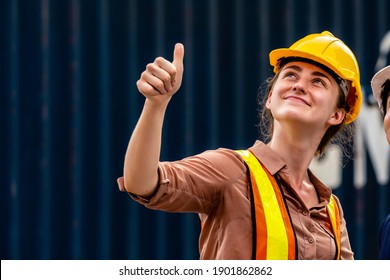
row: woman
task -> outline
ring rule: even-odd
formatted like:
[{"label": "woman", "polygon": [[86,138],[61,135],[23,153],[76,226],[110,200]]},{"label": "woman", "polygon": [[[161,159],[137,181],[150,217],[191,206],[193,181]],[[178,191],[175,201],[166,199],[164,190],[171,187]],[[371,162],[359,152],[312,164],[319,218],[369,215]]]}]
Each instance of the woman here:
[{"label": "woman", "polygon": [[[382,113],[384,118],[384,128],[389,146],[390,144],[390,97],[389,99],[390,91],[390,66],[387,66],[377,72],[372,78],[371,83],[372,90],[374,97],[377,102]],[[390,260],[390,214],[388,214],[382,223],[379,234],[379,259]]]},{"label": "woman", "polygon": [[321,155],[329,142],[344,125],[353,122],[359,113],[361,102],[359,70],[355,56],[342,41],[326,31],[320,34],[311,34],[293,44],[290,48],[273,50],[270,54],[270,63],[274,68],[275,76],[269,83],[264,109],[271,118],[269,122],[270,138],[267,144],[257,140],[249,150],[237,151],[221,148],[173,162],[159,162],[162,127],[165,112],[170,99],[178,90],[182,82],[184,49],[182,44],[176,44],[172,63],[160,57],[146,67],[137,84],[138,89],[146,98],[143,110],[129,142],[124,163],[124,176],[118,179],[120,189],[128,192],[133,199],[149,208],[172,212],[198,212],[202,223],[199,243],[201,259],[354,259],[351,248],[342,209],[338,199],[331,194],[331,190],[317,179],[309,170],[309,165],[315,155]]}]

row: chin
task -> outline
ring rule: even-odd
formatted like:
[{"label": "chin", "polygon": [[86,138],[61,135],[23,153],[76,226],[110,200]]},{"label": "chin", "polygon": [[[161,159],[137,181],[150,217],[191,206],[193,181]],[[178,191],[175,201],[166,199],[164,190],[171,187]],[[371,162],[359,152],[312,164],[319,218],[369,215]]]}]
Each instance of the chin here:
[{"label": "chin", "polygon": [[312,116],[307,115],[302,112],[302,110],[286,110],[282,112],[277,116],[275,116],[275,120],[278,116],[281,119],[287,120],[291,120],[299,122],[306,122],[311,123],[314,121],[314,117]]}]

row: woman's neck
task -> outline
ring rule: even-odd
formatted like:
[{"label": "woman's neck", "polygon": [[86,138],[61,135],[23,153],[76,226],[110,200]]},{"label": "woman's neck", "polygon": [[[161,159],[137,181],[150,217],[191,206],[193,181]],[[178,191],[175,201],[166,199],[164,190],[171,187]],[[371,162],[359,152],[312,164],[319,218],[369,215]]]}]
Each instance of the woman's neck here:
[{"label": "woman's neck", "polygon": [[308,175],[307,170],[312,160],[323,135],[323,133],[316,132],[308,128],[302,129],[298,129],[295,127],[281,127],[276,125],[274,130],[272,139],[269,143],[270,148],[280,156],[286,163],[288,170],[290,182],[294,188],[301,188],[304,182],[310,182]]}]

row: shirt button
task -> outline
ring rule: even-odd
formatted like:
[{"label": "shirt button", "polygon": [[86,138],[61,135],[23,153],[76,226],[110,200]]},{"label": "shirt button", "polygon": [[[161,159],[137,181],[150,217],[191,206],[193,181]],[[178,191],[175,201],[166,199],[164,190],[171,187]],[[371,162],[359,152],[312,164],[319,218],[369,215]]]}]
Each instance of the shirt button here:
[{"label": "shirt button", "polygon": [[314,239],[312,238],[310,238],[308,239],[309,243],[313,243],[314,241]]},{"label": "shirt button", "polygon": [[309,215],[307,214],[309,213],[305,210],[301,213],[305,216]]}]

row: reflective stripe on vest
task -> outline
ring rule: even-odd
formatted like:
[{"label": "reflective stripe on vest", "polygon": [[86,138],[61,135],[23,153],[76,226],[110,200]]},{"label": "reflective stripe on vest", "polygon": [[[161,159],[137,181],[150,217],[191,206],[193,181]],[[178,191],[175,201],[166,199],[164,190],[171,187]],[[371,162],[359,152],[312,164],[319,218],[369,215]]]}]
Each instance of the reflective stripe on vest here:
[{"label": "reflective stripe on vest", "polygon": [[330,198],[330,200],[327,206],[328,213],[333,231],[335,237],[337,250],[337,258],[335,259],[339,260],[340,259],[341,249],[341,241],[340,220],[340,215],[338,205],[333,195],[333,193]]},{"label": "reflective stripe on vest", "polygon": [[282,194],[274,177],[264,168],[253,154],[247,150],[236,151],[242,156],[249,169],[255,208],[255,235],[256,242],[255,246],[256,252],[256,259],[279,260],[296,259],[296,245],[295,236],[288,212],[286,208]]},{"label": "reflective stripe on vest", "polygon": [[[239,150],[238,152],[243,158],[249,169],[255,210],[254,232],[255,236],[255,248],[256,252],[255,259],[281,260],[292,259],[297,259],[296,242],[295,235],[288,211],[281,191],[274,177],[261,164],[253,154],[248,150]],[[332,227],[334,229],[337,247],[337,259],[340,259],[340,219],[337,204],[332,195],[330,201],[327,207]]]}]

